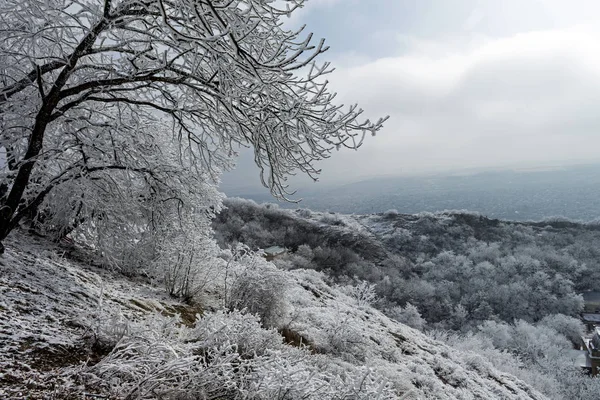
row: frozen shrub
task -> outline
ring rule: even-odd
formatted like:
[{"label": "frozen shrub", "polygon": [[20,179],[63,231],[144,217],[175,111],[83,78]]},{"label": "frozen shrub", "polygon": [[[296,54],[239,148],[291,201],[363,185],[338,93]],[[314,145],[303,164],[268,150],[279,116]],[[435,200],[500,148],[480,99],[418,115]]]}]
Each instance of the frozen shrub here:
[{"label": "frozen shrub", "polygon": [[106,315],[101,312],[91,330],[92,335],[90,344],[92,348],[100,349],[104,351],[112,349],[121,339],[130,333],[130,322],[121,315]]},{"label": "frozen shrub", "polygon": [[86,368],[83,375],[88,385],[101,388],[113,398],[139,399],[146,398],[164,398],[175,399],[198,398],[211,399],[228,398],[237,392],[240,378],[232,379],[232,365],[237,364],[242,371],[244,363],[237,352],[235,346],[225,343],[221,346],[201,349],[197,341],[188,340],[187,328],[180,326],[175,319],[169,319],[156,315],[140,324],[131,325],[127,334],[121,338],[109,355],[93,366]]},{"label": "frozen shrub", "polygon": [[396,218],[399,214],[398,210],[394,209],[389,209],[383,213],[383,217],[387,219],[392,219]]},{"label": "frozen shrub", "polygon": [[321,217],[320,221],[326,224],[337,226],[344,226],[346,225],[342,218],[337,214],[333,213],[326,213]]},{"label": "frozen shrub", "polygon": [[324,350],[328,353],[340,356],[345,359],[351,361],[364,361],[366,348],[365,339],[354,320],[347,314],[339,310],[333,315],[331,323],[323,328],[324,332],[326,336],[327,344]]},{"label": "frozen shrub", "polygon": [[413,235],[409,230],[402,228],[396,228],[393,233],[384,236],[385,243],[393,249],[400,250],[400,249],[404,250],[405,246],[410,245],[413,240]]},{"label": "frozen shrub", "polygon": [[297,253],[296,254],[290,255],[289,258],[291,265],[292,269],[309,269],[313,268],[311,261],[312,258],[307,258],[302,256]]},{"label": "frozen shrub", "polygon": [[560,314],[546,316],[538,323],[552,329],[568,338],[574,344],[578,345],[580,342],[583,335],[584,326],[579,319]]},{"label": "frozen shrub", "polygon": [[393,319],[399,322],[409,326],[415,329],[423,330],[426,322],[421,316],[418,310],[413,304],[407,303],[405,307],[398,306],[391,309],[387,312],[388,316]]},{"label": "frozen shrub", "polygon": [[189,332],[189,336],[187,340],[196,342],[204,348],[218,348],[224,345],[228,347],[232,346],[240,356],[246,358],[265,354],[267,350],[283,349],[283,337],[274,329],[264,329],[258,316],[241,311],[236,310],[231,312],[220,311],[203,316],[197,323],[195,327]]},{"label": "frozen shrub", "polygon": [[258,256],[254,255],[243,261],[249,264],[234,276],[226,294],[226,307],[231,310],[245,310],[260,317],[263,326],[268,327],[273,327],[278,326],[285,314],[287,301],[286,303],[285,293],[287,284],[287,280],[284,273]]},{"label": "frozen shrub", "polygon": [[158,279],[162,281],[167,291],[171,296],[183,298],[185,300],[190,301],[199,295],[211,285],[215,284],[223,271],[223,260],[217,258],[218,248],[215,242],[208,234],[196,231],[193,225],[182,224],[182,228],[171,232],[165,232],[165,237],[159,241],[158,255],[152,262],[153,270]]},{"label": "frozen shrub", "polygon": [[305,209],[297,209],[296,211],[299,216],[303,218],[310,218],[312,215],[312,211],[309,209],[303,208]]},{"label": "frozen shrub", "polygon": [[270,210],[277,210],[279,209],[279,205],[275,203],[264,203],[261,205],[263,209]]},{"label": "frozen shrub", "polygon": [[366,306],[371,304],[375,301],[377,297],[375,287],[376,289],[376,284],[371,284],[367,281],[363,281],[353,286],[346,286],[340,287],[341,291],[349,296],[354,300],[358,306]]},{"label": "frozen shrub", "polygon": [[[280,358],[276,364],[267,359],[260,360],[261,362],[256,363],[254,372],[260,379],[253,380],[247,391],[262,394],[261,399],[292,400],[309,399],[314,400],[337,399],[360,400],[372,400],[397,399],[398,397],[387,380],[366,367],[354,368],[344,374],[325,370],[315,364],[310,355],[299,353],[296,359]],[[277,356],[276,352],[271,356]]]},{"label": "frozen shrub", "polygon": [[156,338],[171,339],[180,335],[182,331],[183,327],[179,316],[171,317],[164,316],[158,313],[153,313],[138,321],[134,321],[126,318],[121,313],[109,312],[100,312],[91,328],[93,336],[93,346],[103,350],[110,350],[115,348],[119,343],[132,337]]},{"label": "frozen shrub", "polygon": [[143,399],[148,398],[171,399],[240,399],[320,400],[324,399],[391,400],[397,397],[388,379],[366,367],[359,367],[348,364],[343,372],[332,368],[331,364],[305,350],[285,345],[277,331],[262,328],[256,316],[238,311],[230,312],[220,312],[205,315],[198,320],[195,327],[189,328],[178,323],[177,318],[167,318],[157,314],[136,323],[131,323],[108,355],[95,365],[84,367],[81,376],[85,384],[115,399]]},{"label": "frozen shrub", "polygon": [[298,248],[295,254],[306,259],[310,261],[313,257],[314,256],[313,251],[311,247],[305,244],[298,246]]}]

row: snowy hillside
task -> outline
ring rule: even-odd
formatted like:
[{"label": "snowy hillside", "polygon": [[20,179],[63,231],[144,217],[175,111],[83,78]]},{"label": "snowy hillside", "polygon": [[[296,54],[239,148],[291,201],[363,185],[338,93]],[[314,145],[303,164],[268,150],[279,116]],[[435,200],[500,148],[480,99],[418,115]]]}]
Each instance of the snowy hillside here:
[{"label": "snowy hillside", "polygon": [[584,306],[583,293],[600,291],[600,225],[554,218],[536,222],[519,222],[491,219],[477,213],[461,211],[407,215],[391,210],[381,214],[351,215],[317,212],[306,209],[287,210],[272,204],[260,204],[245,199],[225,199],[225,208],[212,223],[218,243],[224,248],[239,241],[255,249],[276,245],[288,248],[288,253],[272,261],[283,270],[308,269],[323,272],[345,292],[371,287],[377,298],[373,305],[393,320],[408,325],[452,346],[476,352],[502,371],[517,376],[549,398],[559,400],[568,399],[597,400],[600,381],[585,374],[572,358],[572,349],[578,349],[585,329],[578,317]]},{"label": "snowy hillside", "polygon": [[[365,399],[495,399],[539,399],[543,397],[514,377],[497,371],[479,356],[460,352],[429,338],[417,331],[393,321],[360,300],[328,285],[322,273],[305,270],[278,272],[265,263],[256,267],[285,277],[283,327],[279,331],[262,328],[255,317],[239,312],[225,313],[217,309],[206,310],[198,321],[194,315],[200,308],[177,303],[165,295],[162,289],[75,261],[86,257],[84,250],[59,247],[17,232],[7,244],[7,251],[0,259],[0,398],[158,398]],[[182,318],[173,318],[180,311]]]}]

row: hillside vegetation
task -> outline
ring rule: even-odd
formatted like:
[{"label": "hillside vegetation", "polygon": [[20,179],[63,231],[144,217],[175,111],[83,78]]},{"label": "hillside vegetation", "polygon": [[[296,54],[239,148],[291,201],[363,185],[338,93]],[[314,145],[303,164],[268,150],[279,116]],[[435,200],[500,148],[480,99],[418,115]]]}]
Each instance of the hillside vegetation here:
[{"label": "hillside vegetation", "polygon": [[578,392],[588,385],[598,388],[597,380],[583,377],[573,363],[570,351],[579,340],[583,328],[577,318],[584,305],[581,292],[599,289],[600,224],[585,224],[558,218],[537,222],[514,222],[490,219],[476,213],[458,211],[404,215],[392,210],[382,214],[354,215],[314,212],[306,209],[284,210],[272,204],[259,205],[243,199],[229,199],[213,224],[219,243],[224,247],[238,241],[259,249],[274,245],[286,246],[290,251],[286,256],[274,261],[282,269],[307,268],[325,272],[341,287],[349,291],[371,290],[377,300],[374,304],[390,317],[464,348],[477,349],[483,354],[492,355],[494,349],[514,358],[506,370],[521,369],[520,377],[531,374],[528,381],[553,398],[594,398],[594,391]]},{"label": "hillside vegetation", "polygon": [[[201,297],[201,304],[194,306],[179,303],[157,287],[90,265],[97,263],[88,248],[57,246],[18,232],[9,240],[6,253],[0,259],[0,355],[0,397],[38,399],[46,398],[177,399],[466,399],[543,399],[542,395],[513,376],[499,371],[483,357],[455,349],[391,319],[369,305],[367,299],[330,284],[327,276],[315,271],[299,269],[285,272],[248,253],[225,266],[229,276],[215,277]],[[234,303],[246,306],[241,310],[223,307]]]},{"label": "hillside vegetation", "polygon": [[[227,199],[212,224],[218,247],[207,239],[202,257],[190,258],[184,244],[169,251],[179,257],[143,265],[138,257],[133,268],[124,257],[116,267],[114,254],[81,241],[55,243],[19,229],[6,240],[6,252],[0,258],[0,397],[10,399],[78,399],[86,397],[116,399],[464,399],[596,399],[600,380],[584,375],[575,364],[572,349],[583,329],[576,315],[584,306],[580,291],[596,289],[598,226],[556,219],[537,223],[519,223],[491,220],[477,214],[463,212],[405,215],[392,211],[376,215],[343,215],[313,212],[307,209],[285,210],[240,199]],[[287,254],[268,263],[259,250],[273,245],[287,246]]]}]

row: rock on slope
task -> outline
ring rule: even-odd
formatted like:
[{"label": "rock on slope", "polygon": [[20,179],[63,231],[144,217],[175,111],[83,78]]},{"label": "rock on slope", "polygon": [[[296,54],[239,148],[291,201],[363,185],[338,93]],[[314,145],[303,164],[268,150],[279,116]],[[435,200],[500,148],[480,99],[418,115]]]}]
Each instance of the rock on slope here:
[{"label": "rock on slope", "polygon": [[[156,311],[163,315],[171,315],[182,310],[187,325],[193,325],[195,311],[168,298],[162,290],[64,257],[65,250],[42,240],[16,233],[7,243],[7,251],[0,258],[0,398],[61,398],[58,393],[69,393],[79,399],[90,389],[76,374],[92,371],[94,364],[103,366],[105,372],[109,362],[101,361],[106,355],[114,363],[118,358],[107,349],[90,348],[90,339],[107,314],[131,321],[141,320]],[[284,273],[287,280],[285,329],[280,330],[289,342],[297,345],[298,339],[306,344],[304,355],[307,365],[316,365],[320,371],[343,374],[365,371],[376,378],[371,382],[382,382],[378,391],[380,398],[430,399],[543,399],[541,395],[514,377],[497,371],[478,355],[460,352],[433,340],[421,333],[391,320],[370,306],[358,304],[356,300],[327,284],[324,276],[314,271],[296,270]],[[284,385],[275,381],[268,371],[276,371],[270,363],[268,368],[257,368],[249,376],[254,382],[232,398],[244,398],[250,387]],[[232,338],[234,328],[214,316],[225,315],[207,311],[201,321],[221,321],[217,338]],[[277,360],[279,371],[295,364],[284,358],[295,353],[284,349],[293,346],[281,344],[273,353],[281,354],[279,359],[264,358],[270,362]],[[118,390],[102,392],[103,386],[98,386],[96,396],[121,397]],[[315,392],[310,398],[376,398],[356,396],[337,397]],[[209,322],[201,322],[206,325],[188,328],[190,332],[207,332]],[[288,388],[277,396],[251,398],[296,398],[282,393],[295,393]],[[274,330],[264,330],[264,336],[272,335]],[[340,379],[341,385],[349,380]]]}]

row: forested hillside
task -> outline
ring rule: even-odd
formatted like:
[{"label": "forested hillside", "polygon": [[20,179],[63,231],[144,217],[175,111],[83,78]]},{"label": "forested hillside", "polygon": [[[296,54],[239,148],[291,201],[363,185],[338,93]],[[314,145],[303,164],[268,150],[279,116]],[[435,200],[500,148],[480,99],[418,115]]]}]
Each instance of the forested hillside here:
[{"label": "forested hillside", "polygon": [[515,317],[535,322],[550,314],[578,315],[584,305],[580,292],[600,289],[600,224],[584,224],[557,219],[528,223],[492,220],[478,214],[465,212],[425,213],[413,215],[403,215],[391,210],[384,214],[353,216],[313,212],[303,209],[293,211],[279,209],[274,205],[259,206],[247,200],[228,199],[224,210],[213,225],[222,245],[238,241],[261,249],[275,244],[290,248],[291,254],[279,263],[289,268],[306,267],[327,271],[341,280],[350,279],[365,280],[375,284],[379,295],[392,304],[404,305],[408,302],[416,304],[427,321],[444,328],[452,327],[451,317],[465,314],[468,321],[476,323],[490,318],[511,322]]},{"label": "forested hillside", "polygon": [[582,291],[599,290],[600,280],[600,225],[593,223],[585,224],[559,219],[528,223],[494,220],[475,213],[461,212],[427,213],[404,215],[392,210],[382,214],[364,215],[345,215],[315,212],[306,209],[284,210],[272,204],[259,205],[249,200],[229,199],[213,224],[221,247],[239,241],[258,249],[274,245],[285,246],[290,252],[274,262],[283,269],[310,268],[328,273],[338,285],[354,290],[372,290],[377,297],[377,307],[393,318],[454,342],[478,340],[484,353],[491,348],[517,356],[525,370],[541,363],[545,367],[535,369],[549,379],[560,379],[555,372],[567,368],[576,373],[573,363],[560,358],[579,340],[582,328],[577,318],[584,305]]},{"label": "forested hillside", "polygon": [[330,285],[327,275],[309,270],[282,271],[242,247],[221,253],[223,263],[205,261],[194,270],[207,278],[193,303],[183,303],[140,276],[133,279],[118,272],[94,266],[103,261],[87,248],[52,243],[17,231],[7,242],[7,250],[0,260],[0,397],[4,399],[192,399],[235,400],[354,399],[358,400],[429,399],[544,399],[540,393],[510,374],[498,370],[491,361],[467,351],[455,349],[387,317],[370,305],[373,297]]},{"label": "forested hillside", "polygon": [[[426,110],[410,90],[403,103],[379,95],[394,79],[373,86],[374,73],[337,75],[341,89],[373,88],[384,107],[359,107],[360,93],[337,94],[328,85],[335,68],[321,57],[329,48],[324,39],[305,31],[302,21],[310,4],[337,3],[298,0],[0,0],[0,399],[221,400],[598,399],[600,381],[584,375],[574,361],[573,348],[583,331],[576,314],[583,308],[582,290],[599,290],[599,225],[556,220],[539,223],[512,223],[461,212],[403,215],[393,210],[377,215],[342,215],[301,210],[284,210],[239,199],[226,200],[219,185],[224,172],[233,170],[241,152],[250,153],[257,179],[275,199],[286,200],[295,191],[289,177],[299,175],[317,181],[324,161],[336,150],[356,150],[382,130],[394,110]],[[383,143],[377,144],[397,161],[405,150],[419,158],[434,153]],[[372,152],[366,160],[351,162],[354,174],[380,158]],[[411,126],[389,125],[412,143]],[[588,216],[594,209],[580,201],[577,211]],[[407,69],[392,69],[412,81],[415,77]],[[456,149],[444,148],[445,153],[463,159]],[[278,251],[279,258],[262,251],[270,246]],[[426,136],[438,151],[437,134]],[[355,64],[339,52],[333,59]],[[535,202],[546,194],[532,189]]]}]

